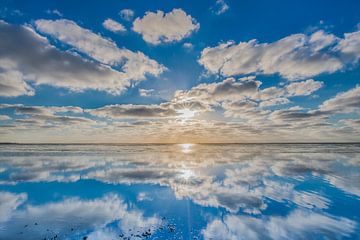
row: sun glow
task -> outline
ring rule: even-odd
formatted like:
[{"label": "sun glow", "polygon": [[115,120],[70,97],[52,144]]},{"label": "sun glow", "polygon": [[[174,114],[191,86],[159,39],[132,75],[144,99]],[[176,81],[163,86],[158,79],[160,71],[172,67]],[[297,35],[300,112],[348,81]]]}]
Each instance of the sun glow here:
[{"label": "sun glow", "polygon": [[190,119],[191,118],[195,116],[196,111],[188,109],[189,108],[184,108],[186,109],[181,109],[176,111],[181,114],[179,117],[180,118],[184,120]]}]

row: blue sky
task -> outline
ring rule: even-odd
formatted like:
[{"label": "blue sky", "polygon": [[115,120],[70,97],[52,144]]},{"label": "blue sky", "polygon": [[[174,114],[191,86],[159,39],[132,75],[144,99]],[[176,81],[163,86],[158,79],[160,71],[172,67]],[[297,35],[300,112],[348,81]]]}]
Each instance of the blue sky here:
[{"label": "blue sky", "polygon": [[0,122],[2,137],[1,141],[35,142],[198,142],[359,141],[360,71],[360,3],[356,1],[290,1],[233,1],[227,0],[195,1],[89,1],[85,4],[78,1],[10,1],[2,0],[0,4],[1,31],[0,51]]}]

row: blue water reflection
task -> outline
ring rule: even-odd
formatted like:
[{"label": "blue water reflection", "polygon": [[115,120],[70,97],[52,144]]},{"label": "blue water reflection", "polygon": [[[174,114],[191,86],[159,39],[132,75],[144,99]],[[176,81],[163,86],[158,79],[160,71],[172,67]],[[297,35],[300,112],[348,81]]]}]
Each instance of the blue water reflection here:
[{"label": "blue water reflection", "polygon": [[360,239],[360,144],[318,144],[200,145],[177,145],[0,145],[0,239],[276,239]]}]

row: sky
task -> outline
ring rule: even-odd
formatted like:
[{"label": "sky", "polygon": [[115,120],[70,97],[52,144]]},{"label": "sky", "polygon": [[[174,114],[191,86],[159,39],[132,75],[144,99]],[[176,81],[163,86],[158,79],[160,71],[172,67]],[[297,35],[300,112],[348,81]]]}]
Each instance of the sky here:
[{"label": "sky", "polygon": [[182,0],[93,1],[47,0],[32,1],[0,0],[0,141],[26,143],[232,143],[255,142],[355,142],[360,140],[360,2],[356,0],[341,1],[329,0],[310,1],[224,0],[204,0],[200,1]]}]

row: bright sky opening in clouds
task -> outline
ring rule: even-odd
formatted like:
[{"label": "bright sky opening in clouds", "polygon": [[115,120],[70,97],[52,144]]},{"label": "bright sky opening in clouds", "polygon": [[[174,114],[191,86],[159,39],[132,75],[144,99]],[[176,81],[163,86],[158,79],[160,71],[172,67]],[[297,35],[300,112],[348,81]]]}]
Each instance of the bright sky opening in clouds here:
[{"label": "bright sky opening in clouds", "polygon": [[31,4],[20,0],[7,0],[0,3],[0,142],[128,142],[132,143],[237,142],[360,142],[360,4],[358,0],[340,1],[299,1],[295,3],[285,0],[269,1],[263,0],[253,1],[217,0],[193,1],[189,0],[163,1],[90,1],[85,4],[68,0],[59,2],[41,0]]}]

